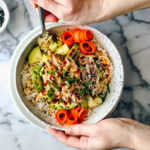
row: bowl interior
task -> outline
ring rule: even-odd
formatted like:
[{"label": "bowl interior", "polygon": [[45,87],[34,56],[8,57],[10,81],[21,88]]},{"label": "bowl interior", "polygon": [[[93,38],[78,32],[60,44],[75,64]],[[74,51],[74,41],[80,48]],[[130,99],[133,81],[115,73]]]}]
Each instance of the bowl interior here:
[{"label": "bowl interior", "polygon": [[[91,124],[95,123],[104,118],[113,111],[119,100],[122,90],[124,79],[124,75],[122,62],[119,54],[116,48],[112,42],[103,34],[97,30],[88,26],[77,26],[77,27],[91,30],[96,38],[104,48],[108,51],[109,55],[112,59],[114,69],[113,76],[112,80],[110,84],[110,90],[111,90],[110,94],[108,94],[106,99],[104,103],[100,106],[94,109],[92,113],[89,117],[87,121],[84,122],[84,124]],[[27,61],[28,56],[32,49],[33,48],[37,45],[37,37],[40,36],[36,34],[33,36],[27,36],[26,40],[24,40],[24,47],[19,46],[17,46],[21,48],[18,55],[20,56],[14,61],[16,61],[15,70],[15,76],[14,76],[16,92],[19,101],[21,102],[24,109],[29,112],[30,115],[40,123],[45,125],[48,124],[43,121],[44,120],[39,119],[41,114],[39,110],[34,109],[34,107],[31,102],[26,100],[24,95],[22,86],[21,81],[21,71],[26,60]],[[50,33],[54,34],[53,33],[62,31],[67,29],[72,28],[72,26],[64,25],[62,27],[61,23],[60,25],[56,25],[55,27],[50,27],[49,29]],[[32,120],[28,118],[28,116],[24,116],[27,117],[32,123]],[[62,130],[64,129],[60,128],[58,128]],[[51,126],[55,128],[57,127]],[[37,29],[39,32],[40,30]]]}]

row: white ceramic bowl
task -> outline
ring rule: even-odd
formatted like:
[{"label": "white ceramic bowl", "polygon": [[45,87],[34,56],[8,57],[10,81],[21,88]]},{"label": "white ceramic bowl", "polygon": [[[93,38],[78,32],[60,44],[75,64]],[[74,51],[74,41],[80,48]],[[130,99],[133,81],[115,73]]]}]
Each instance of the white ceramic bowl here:
[{"label": "white ceramic bowl", "polygon": [[2,33],[6,28],[9,22],[9,20],[10,16],[8,8],[6,4],[3,0],[0,0],[0,6],[4,11],[5,16],[4,17],[4,22],[2,26],[0,28],[0,33]]},{"label": "white ceramic bowl", "polygon": [[[25,102],[22,90],[21,79],[21,73],[20,75],[21,70],[26,58],[33,47],[35,46],[36,42],[36,37],[40,35],[41,31],[40,26],[29,33],[19,44],[16,49],[14,53],[11,61],[10,72],[10,92],[15,103],[18,109],[21,113],[28,121],[37,126],[44,129],[47,124],[36,116],[31,110],[29,110],[27,106],[28,104]],[[122,63],[121,58],[118,52],[118,51],[114,45],[110,40],[110,39],[103,34],[99,31],[95,29],[88,26],[78,26],[83,28],[90,29],[94,34],[94,35],[108,52],[110,56],[112,59],[114,67],[114,73],[110,86],[111,91],[110,94],[108,94],[106,99],[104,103],[100,106],[94,109],[94,110],[87,120],[84,124],[92,124],[97,122],[103,119],[112,112],[118,103],[118,102],[120,98],[123,86],[124,80],[124,72]],[[62,26],[65,24],[60,23],[56,23],[58,24],[49,24],[47,25],[47,29],[55,28],[56,27],[61,27],[59,26],[66,28],[66,26]],[[53,126],[50,126],[57,129],[64,130],[61,128],[57,128]],[[67,28],[69,27],[71,26],[67,26]]]}]

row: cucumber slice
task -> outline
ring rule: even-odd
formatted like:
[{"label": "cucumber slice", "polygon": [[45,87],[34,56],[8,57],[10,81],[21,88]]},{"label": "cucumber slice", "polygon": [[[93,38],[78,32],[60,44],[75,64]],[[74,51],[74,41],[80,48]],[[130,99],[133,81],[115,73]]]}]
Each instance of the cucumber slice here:
[{"label": "cucumber slice", "polygon": [[35,47],[31,52],[28,58],[28,61],[30,65],[35,63],[41,60],[42,60],[42,54],[39,47]]},{"label": "cucumber slice", "polygon": [[103,102],[102,98],[98,96],[94,99],[90,96],[88,98],[88,104],[89,108],[94,108],[102,104]]},{"label": "cucumber slice", "polygon": [[47,96],[49,102],[50,102],[55,98],[54,91],[52,88],[50,89],[46,92],[46,96]]},{"label": "cucumber slice", "polygon": [[39,73],[41,69],[41,67],[36,67],[32,69],[32,77],[33,83],[35,90],[40,91],[42,90],[44,86],[43,85],[42,79],[40,75],[39,74]]},{"label": "cucumber slice", "polygon": [[53,104],[52,102],[49,106],[50,106],[50,107],[56,110],[61,109],[71,109],[77,106],[76,103],[72,102],[71,105],[69,102],[68,104],[64,104],[64,102],[59,102],[59,101]]},{"label": "cucumber slice", "polygon": [[54,42],[48,47],[50,48],[52,52],[55,52],[58,46],[58,43]]},{"label": "cucumber slice", "polygon": [[58,54],[63,55],[67,55],[69,53],[70,49],[65,43],[64,45],[63,45],[59,48],[57,49],[55,53]]},{"label": "cucumber slice", "polygon": [[86,99],[81,103],[81,107],[87,109],[88,107],[88,100]]}]

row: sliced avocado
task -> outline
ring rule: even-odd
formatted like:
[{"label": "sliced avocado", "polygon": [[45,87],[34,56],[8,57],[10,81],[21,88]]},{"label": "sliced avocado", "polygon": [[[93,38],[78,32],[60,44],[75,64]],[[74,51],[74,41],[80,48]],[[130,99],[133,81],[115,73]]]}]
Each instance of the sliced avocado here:
[{"label": "sliced avocado", "polygon": [[102,104],[103,102],[102,98],[98,96],[94,99],[90,96],[88,98],[88,104],[89,108],[94,108]]},{"label": "sliced avocado", "polygon": [[55,97],[54,92],[54,89],[50,88],[52,89],[47,90],[46,95],[50,103]]},{"label": "sliced avocado", "polygon": [[86,99],[85,98],[83,102],[81,102],[81,107],[87,109],[88,107],[88,100]]},{"label": "sliced avocado", "polygon": [[58,54],[63,55],[67,55],[69,53],[70,49],[65,43],[64,45],[63,45],[59,48],[57,49],[55,53]]},{"label": "sliced avocado", "polygon": [[42,79],[40,75],[40,73],[41,67],[36,67],[32,69],[32,77],[33,83],[35,90],[40,91],[43,89],[43,84]]},{"label": "sliced avocado", "polygon": [[41,60],[42,60],[42,54],[39,47],[35,47],[31,52],[28,58],[28,61],[30,65],[35,63]]},{"label": "sliced avocado", "polygon": [[70,105],[70,103],[66,104],[63,102],[59,102],[59,101],[53,104],[50,104],[50,107],[56,110],[61,109],[71,109],[77,106],[76,103],[72,102]]},{"label": "sliced avocado", "polygon": [[58,43],[57,42],[53,42],[49,47],[53,53],[54,52],[55,52],[58,46]]}]

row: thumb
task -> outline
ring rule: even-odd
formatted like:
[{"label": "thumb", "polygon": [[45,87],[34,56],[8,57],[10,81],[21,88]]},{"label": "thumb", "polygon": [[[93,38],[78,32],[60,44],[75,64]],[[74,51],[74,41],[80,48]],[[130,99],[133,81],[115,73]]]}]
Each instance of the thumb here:
[{"label": "thumb", "polygon": [[91,136],[96,129],[95,130],[96,126],[95,125],[91,125],[77,124],[78,125],[66,126],[65,129],[66,134],[77,136],[83,136],[81,135],[86,136]]}]

